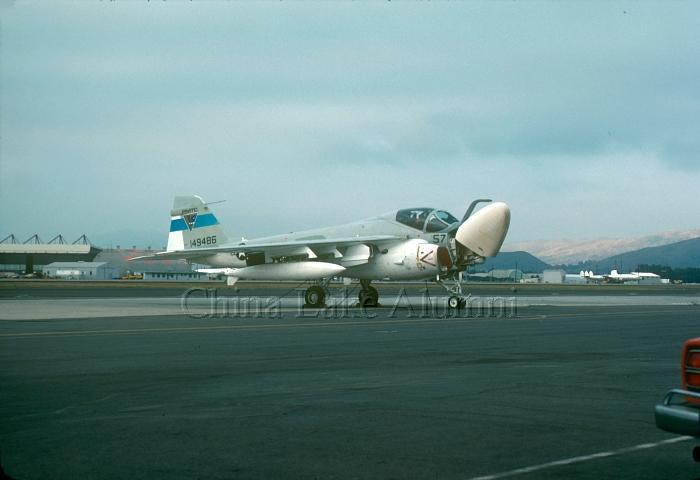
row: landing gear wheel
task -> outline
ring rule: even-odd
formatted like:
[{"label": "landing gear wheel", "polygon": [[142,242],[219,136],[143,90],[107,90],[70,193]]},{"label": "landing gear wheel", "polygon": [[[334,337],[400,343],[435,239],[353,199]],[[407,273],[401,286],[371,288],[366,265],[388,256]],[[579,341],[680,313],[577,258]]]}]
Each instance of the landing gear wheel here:
[{"label": "landing gear wheel", "polygon": [[466,300],[456,295],[453,295],[449,297],[448,302],[448,306],[452,309],[461,309],[465,307],[466,305]]},{"label": "landing gear wheel", "polygon": [[306,307],[311,307],[316,308],[321,307],[325,305],[325,300],[326,294],[324,289],[317,285],[315,285],[308,288],[305,292],[304,298]]},{"label": "landing gear wheel", "polygon": [[374,307],[378,306],[378,299],[379,295],[377,290],[373,287],[368,285],[367,287],[360,290],[358,297],[358,301],[360,306],[367,307]]},{"label": "landing gear wheel", "polygon": [[700,446],[695,446],[692,453],[694,461],[696,462],[700,462]]}]

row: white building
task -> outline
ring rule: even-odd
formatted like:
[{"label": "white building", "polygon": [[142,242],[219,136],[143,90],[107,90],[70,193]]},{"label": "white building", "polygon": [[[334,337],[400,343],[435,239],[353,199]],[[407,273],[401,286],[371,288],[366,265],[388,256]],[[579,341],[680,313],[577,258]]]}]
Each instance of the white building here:
[{"label": "white building", "polygon": [[182,282],[194,282],[215,280],[217,278],[210,278],[210,274],[195,272],[143,272],[143,281],[159,281]]},{"label": "white building", "polygon": [[563,284],[566,278],[566,271],[559,269],[552,269],[550,270],[544,270],[542,274],[542,283],[559,284]]},{"label": "white building", "polygon": [[566,274],[564,282],[567,284],[577,284],[579,285],[586,284],[590,283],[588,279],[588,278],[581,276],[578,274]]},{"label": "white building", "polygon": [[70,280],[109,280],[114,278],[118,278],[119,272],[106,262],[54,262],[44,266],[41,270],[46,277]]}]

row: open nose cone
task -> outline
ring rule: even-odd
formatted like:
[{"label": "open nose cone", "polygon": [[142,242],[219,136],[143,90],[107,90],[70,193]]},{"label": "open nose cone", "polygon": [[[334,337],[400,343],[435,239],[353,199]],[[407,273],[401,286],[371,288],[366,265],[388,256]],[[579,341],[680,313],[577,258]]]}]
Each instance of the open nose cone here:
[{"label": "open nose cone", "polygon": [[478,255],[484,257],[488,257],[495,256],[500,249],[506,236],[509,227],[510,219],[510,210],[507,204],[502,202],[496,202],[483,208],[468,218],[458,229],[455,236],[456,240],[462,245]]}]

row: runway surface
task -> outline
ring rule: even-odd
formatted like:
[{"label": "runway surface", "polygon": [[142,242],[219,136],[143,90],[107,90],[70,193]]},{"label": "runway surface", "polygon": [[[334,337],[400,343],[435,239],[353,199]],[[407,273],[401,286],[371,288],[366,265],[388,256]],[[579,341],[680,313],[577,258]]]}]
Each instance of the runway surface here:
[{"label": "runway surface", "polygon": [[[699,478],[700,464],[693,463],[690,453],[697,441],[661,432],[654,425],[653,408],[667,390],[678,385],[680,346],[685,339],[700,335],[700,305],[673,305],[662,301],[626,305],[520,306],[515,310],[472,311],[472,315],[446,317],[440,309],[430,312],[389,306],[368,312],[352,308],[331,312],[306,311],[284,306],[270,312],[196,318],[178,313],[121,316],[113,305],[108,316],[80,315],[80,302],[74,303],[75,318],[13,319],[5,312],[10,302],[29,312],[50,309],[44,300],[17,298],[0,303],[5,320],[0,321],[0,450],[5,471],[15,479],[132,478],[525,478]],[[139,298],[110,298],[117,305],[138,305]],[[149,296],[143,303],[173,301]]]},{"label": "runway surface", "polygon": [[[95,298],[101,299],[114,298],[177,298],[189,287],[206,288],[217,288],[223,295],[231,295],[241,292],[248,295],[282,295],[306,286],[306,282],[268,282],[240,281],[233,287],[228,287],[222,282],[185,283],[181,282],[109,281],[15,280],[14,280],[0,279],[0,299],[17,299],[21,300],[34,299]],[[642,285],[620,284],[599,285],[549,284],[521,284],[484,282],[465,284],[465,293],[481,296],[498,296],[516,295],[520,297],[535,296],[545,296],[549,297],[572,295],[580,297],[611,296],[675,296],[700,297],[700,285],[695,284],[681,285]],[[411,283],[387,282],[374,282],[383,295],[394,295],[405,289],[416,291],[427,286],[429,291],[435,295],[442,295],[444,290],[432,283],[415,282]],[[338,282],[330,285],[332,290],[342,290],[346,288],[357,290],[358,284],[347,287]]]}]

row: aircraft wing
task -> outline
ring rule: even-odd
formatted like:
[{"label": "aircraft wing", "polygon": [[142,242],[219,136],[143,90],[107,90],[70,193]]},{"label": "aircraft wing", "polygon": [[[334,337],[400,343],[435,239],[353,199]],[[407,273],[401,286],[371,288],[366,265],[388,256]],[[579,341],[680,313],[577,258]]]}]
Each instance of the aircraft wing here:
[{"label": "aircraft wing", "polygon": [[332,252],[338,249],[355,245],[372,244],[404,238],[391,235],[374,235],[372,236],[360,236],[341,238],[333,238],[294,240],[279,242],[257,243],[253,241],[236,244],[226,244],[222,246],[195,248],[173,251],[159,252],[149,255],[134,257],[129,260],[161,260],[194,259],[219,253],[225,253],[268,252],[275,255],[289,255],[299,253],[308,248],[315,257],[316,251],[325,253]]}]

